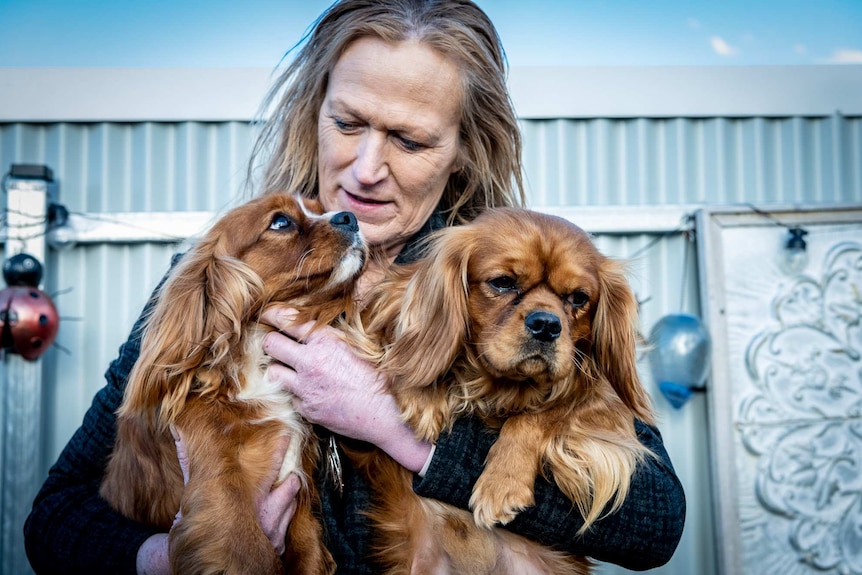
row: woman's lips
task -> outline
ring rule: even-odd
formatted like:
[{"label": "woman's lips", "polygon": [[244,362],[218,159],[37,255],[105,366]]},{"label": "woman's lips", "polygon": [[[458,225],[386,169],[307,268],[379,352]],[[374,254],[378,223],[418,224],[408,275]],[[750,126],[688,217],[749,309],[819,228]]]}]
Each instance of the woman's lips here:
[{"label": "woman's lips", "polygon": [[349,197],[354,201],[367,204],[374,205],[381,205],[389,202],[375,200],[361,197],[355,195],[348,192],[346,192]]},{"label": "woman's lips", "polygon": [[375,200],[368,198],[357,196],[345,190],[344,193],[350,206],[354,208],[370,210],[374,210],[382,206],[386,206],[392,202]]}]

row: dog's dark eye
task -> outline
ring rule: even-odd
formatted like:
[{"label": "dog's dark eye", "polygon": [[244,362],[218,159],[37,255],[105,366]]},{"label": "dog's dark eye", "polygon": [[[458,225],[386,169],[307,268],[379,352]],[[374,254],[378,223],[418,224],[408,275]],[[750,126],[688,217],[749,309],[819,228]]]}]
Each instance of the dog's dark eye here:
[{"label": "dog's dark eye", "polygon": [[499,276],[488,281],[487,283],[494,289],[501,293],[511,291],[517,289],[517,284],[514,278],[507,276]]},{"label": "dog's dark eye", "polygon": [[575,308],[581,308],[589,302],[589,297],[587,293],[581,290],[576,290],[565,298],[566,302],[573,306]]},{"label": "dog's dark eye", "polygon": [[290,217],[283,213],[278,213],[273,216],[270,224],[269,229],[274,230],[285,230],[289,229],[295,225],[295,223]]}]

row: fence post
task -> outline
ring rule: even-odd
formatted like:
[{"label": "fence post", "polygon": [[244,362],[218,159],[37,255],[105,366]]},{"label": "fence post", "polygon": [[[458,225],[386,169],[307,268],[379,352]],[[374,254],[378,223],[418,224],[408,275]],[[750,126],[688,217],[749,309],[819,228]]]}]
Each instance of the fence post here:
[{"label": "fence post", "polygon": [[[23,525],[42,480],[40,476],[42,413],[42,360],[29,361],[14,353],[7,353],[4,349],[0,366],[0,483],[0,574],[21,575],[32,573],[24,548]],[[6,233],[4,253],[6,259],[18,253],[28,253],[45,265],[45,235],[47,224],[48,184],[53,180],[51,170],[45,166],[13,165],[5,181],[6,209],[5,213]]]}]

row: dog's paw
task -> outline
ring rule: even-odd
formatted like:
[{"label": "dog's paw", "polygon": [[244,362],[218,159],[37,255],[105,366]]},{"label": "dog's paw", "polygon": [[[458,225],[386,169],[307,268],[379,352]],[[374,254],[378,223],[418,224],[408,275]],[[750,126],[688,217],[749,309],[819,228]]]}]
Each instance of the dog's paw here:
[{"label": "dog's paw", "polygon": [[416,418],[409,422],[415,431],[417,437],[424,441],[436,442],[440,435],[444,427],[445,423],[442,413],[438,412],[428,412],[426,413],[419,413]]},{"label": "dog's paw", "polygon": [[490,528],[497,524],[504,525],[512,521],[519,512],[534,504],[534,493],[533,486],[516,480],[514,476],[491,478],[484,472],[475,485],[470,501],[470,507],[473,511],[474,519],[478,526]]}]

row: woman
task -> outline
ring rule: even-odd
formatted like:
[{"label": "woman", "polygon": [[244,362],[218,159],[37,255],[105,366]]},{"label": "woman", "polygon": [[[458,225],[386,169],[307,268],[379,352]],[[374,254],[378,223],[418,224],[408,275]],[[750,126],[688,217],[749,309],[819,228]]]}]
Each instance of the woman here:
[{"label": "woman", "polygon": [[[356,215],[366,239],[386,256],[360,278],[360,294],[376,281],[385,265],[406,262],[416,256],[411,247],[431,230],[468,221],[487,207],[522,204],[519,132],[505,85],[505,61],[496,31],[484,13],[468,0],[340,0],[325,13],[270,94],[268,103],[278,102],[255,147],[253,158],[268,155],[263,175],[263,193],[294,189],[319,198],[328,210],[350,210]],[[297,396],[297,409],[321,428],[323,447],[338,457],[337,443],[331,437],[372,442],[416,474],[416,493],[465,507],[493,438],[477,420],[463,419],[434,446],[417,441],[411,430],[404,426],[378,375],[326,329],[299,343],[308,326],[292,324],[290,310],[276,310],[263,318],[286,334],[272,333],[265,342],[265,350],[278,361],[268,374]],[[98,487],[114,437],[114,413],[140,344],[137,326],[106,374],[109,383],[98,393],[82,425],[60,457],[36,499],[25,529],[28,555],[37,572],[167,573],[167,536],[115,514],[98,495]],[[581,538],[573,536],[583,521],[553,484],[538,480],[535,506],[521,513],[509,528],[544,544],[640,570],[663,564],[671,557],[681,534],[685,510],[684,495],[656,430],[638,423],[639,437],[661,457],[645,465],[635,476],[628,498],[619,511],[599,522]],[[342,573],[373,573],[375,568],[369,557],[369,527],[361,512],[368,506],[368,484],[340,457],[344,467],[336,481],[322,473],[318,476],[328,545]],[[277,547],[292,516],[296,483],[289,480],[273,490],[257,511],[263,528]]]}]

